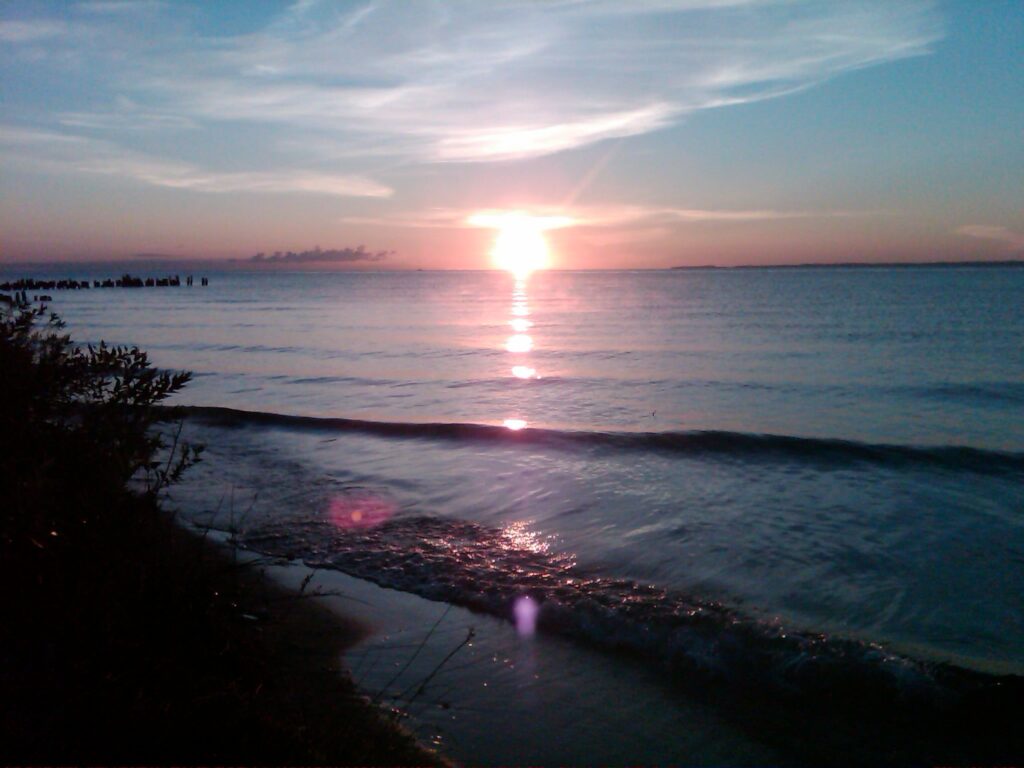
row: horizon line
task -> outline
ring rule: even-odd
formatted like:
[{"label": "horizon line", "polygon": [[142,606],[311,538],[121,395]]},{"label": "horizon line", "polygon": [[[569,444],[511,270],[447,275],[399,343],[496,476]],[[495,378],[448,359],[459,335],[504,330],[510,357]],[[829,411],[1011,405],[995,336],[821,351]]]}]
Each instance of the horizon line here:
[{"label": "horizon line", "polygon": [[[164,269],[173,266],[184,268],[201,267],[228,271],[294,273],[356,272],[375,273],[400,272],[501,272],[506,270],[490,268],[401,267],[383,268],[377,263],[372,269],[353,266],[316,267],[314,262],[309,262],[309,268],[297,268],[293,265],[279,267],[246,259],[224,258],[183,257],[176,259],[136,259],[60,260],[48,261],[28,260],[6,262],[0,259],[0,270],[28,267],[66,268],[132,266],[137,269],[147,264],[154,268]],[[1024,259],[1016,257],[1009,259],[965,259],[918,261],[878,261],[808,262],[722,265],[708,264],[655,267],[563,268],[555,267],[536,270],[540,272],[586,272],[732,270],[825,268],[847,268],[868,269],[873,268],[956,267],[1024,267]]]}]

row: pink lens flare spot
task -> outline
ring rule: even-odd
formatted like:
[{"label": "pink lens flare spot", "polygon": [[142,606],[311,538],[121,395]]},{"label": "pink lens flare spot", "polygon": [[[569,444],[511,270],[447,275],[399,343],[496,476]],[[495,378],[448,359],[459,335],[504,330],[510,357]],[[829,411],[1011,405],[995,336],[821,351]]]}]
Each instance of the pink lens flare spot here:
[{"label": "pink lens flare spot", "polygon": [[539,606],[533,599],[528,596],[523,596],[516,599],[513,608],[513,612],[516,629],[519,635],[525,637],[529,637],[535,634],[537,617],[539,613]]},{"label": "pink lens flare spot", "polygon": [[333,497],[328,505],[327,516],[331,523],[339,529],[354,529],[371,528],[379,525],[391,518],[395,511],[394,505],[386,500],[371,496],[357,495],[341,495]]},{"label": "pink lens flare spot", "polygon": [[515,431],[521,430],[527,426],[527,421],[520,419],[505,419],[503,423],[504,426],[509,429]]}]

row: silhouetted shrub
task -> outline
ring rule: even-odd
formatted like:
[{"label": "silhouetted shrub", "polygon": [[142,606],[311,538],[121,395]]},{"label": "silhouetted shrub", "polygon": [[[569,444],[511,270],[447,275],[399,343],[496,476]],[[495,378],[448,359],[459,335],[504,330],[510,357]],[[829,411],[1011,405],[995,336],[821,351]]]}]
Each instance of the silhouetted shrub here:
[{"label": "silhouetted shrub", "polygon": [[78,346],[72,342],[59,318],[42,308],[28,309],[0,309],[0,435],[4,445],[0,466],[0,493],[4,494],[0,524],[6,544],[42,546],[43,542],[74,533],[121,511],[130,480],[134,496],[153,496],[164,486],[175,481],[188,466],[199,459],[200,448],[174,442],[168,446],[157,423],[174,417],[174,412],[158,405],[187,384],[191,374],[158,371],[152,367],[146,354],[136,347]]}]

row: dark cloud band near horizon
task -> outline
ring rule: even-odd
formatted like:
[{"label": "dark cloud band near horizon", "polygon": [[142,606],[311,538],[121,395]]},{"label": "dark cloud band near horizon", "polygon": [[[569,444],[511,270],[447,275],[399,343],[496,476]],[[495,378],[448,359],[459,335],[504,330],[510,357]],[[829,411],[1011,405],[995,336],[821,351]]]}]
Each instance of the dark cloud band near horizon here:
[{"label": "dark cloud band near horizon", "polygon": [[354,248],[333,249],[323,250],[319,247],[310,250],[298,252],[290,251],[285,252],[277,251],[269,255],[261,252],[250,257],[244,261],[256,263],[279,264],[338,263],[361,262],[379,262],[396,253],[390,250],[369,251],[362,245]]}]

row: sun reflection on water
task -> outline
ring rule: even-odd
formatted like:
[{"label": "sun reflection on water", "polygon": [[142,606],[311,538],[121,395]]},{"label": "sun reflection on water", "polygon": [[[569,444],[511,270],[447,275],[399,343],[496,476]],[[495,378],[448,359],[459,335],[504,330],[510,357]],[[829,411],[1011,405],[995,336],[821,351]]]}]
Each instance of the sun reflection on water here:
[{"label": "sun reflection on water", "polygon": [[537,532],[530,530],[528,521],[517,521],[505,525],[501,531],[502,538],[506,540],[506,543],[515,549],[528,551],[540,554],[549,552],[550,546],[549,542]]},{"label": "sun reflection on water", "polygon": [[508,352],[515,353],[530,352],[533,347],[533,340],[528,334],[516,334],[509,337],[506,343],[506,348]]},{"label": "sun reflection on water", "polygon": [[537,378],[536,371],[534,368],[522,365],[516,365],[511,370],[514,377],[521,379],[528,379]]},{"label": "sun reflection on water", "polygon": [[[505,344],[506,351],[517,356],[516,364],[511,367],[511,374],[516,379],[525,381],[539,378],[536,369],[523,361],[521,356],[534,351],[534,339],[526,332],[533,326],[533,322],[525,318],[530,314],[527,293],[527,281],[525,276],[518,276],[513,286],[510,326],[515,333],[507,338]],[[517,431],[527,427],[527,420],[518,417],[505,419],[503,425],[510,430]]]}]

